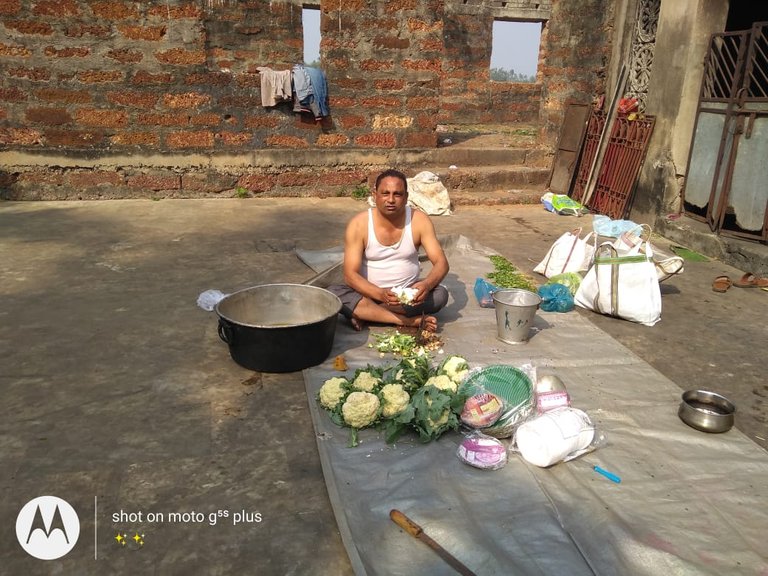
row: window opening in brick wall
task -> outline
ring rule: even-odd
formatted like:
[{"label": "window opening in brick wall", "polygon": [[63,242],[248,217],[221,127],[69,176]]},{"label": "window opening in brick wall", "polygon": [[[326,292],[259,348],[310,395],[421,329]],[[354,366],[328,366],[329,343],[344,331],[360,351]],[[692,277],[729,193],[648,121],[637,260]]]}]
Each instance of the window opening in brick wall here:
[{"label": "window opening in brick wall", "polygon": [[492,46],[490,66],[490,72],[491,80],[505,82],[535,82],[536,78],[542,25],[540,22],[530,22],[494,20],[492,32]]},{"label": "window opening in brick wall", "polygon": [[318,66],[320,62],[320,42],[321,38],[320,27],[320,10],[316,8],[305,8],[302,9],[303,36],[304,50],[304,64]]}]

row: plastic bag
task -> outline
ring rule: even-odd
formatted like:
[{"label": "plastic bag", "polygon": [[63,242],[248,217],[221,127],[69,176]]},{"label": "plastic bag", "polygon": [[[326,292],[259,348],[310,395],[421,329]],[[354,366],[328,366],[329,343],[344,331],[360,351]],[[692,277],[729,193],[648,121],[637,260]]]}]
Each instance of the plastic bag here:
[{"label": "plastic bag", "polygon": [[599,236],[612,237],[617,238],[623,234],[621,233],[629,232],[638,228],[639,225],[629,220],[613,220],[609,217],[604,215],[595,215],[593,218],[593,229]]},{"label": "plastic bag", "polygon": [[571,295],[575,295],[582,281],[582,277],[579,273],[569,272],[552,276],[546,284],[560,284],[565,286],[570,290]]},{"label": "plastic bag", "polygon": [[499,290],[499,288],[488,282],[484,279],[479,277],[476,280],[474,287],[474,293],[480,306],[486,308],[493,308],[495,307],[492,296],[494,292]]},{"label": "plastic bag", "polygon": [[473,431],[467,435],[465,439],[461,442],[458,448],[457,453],[458,458],[463,462],[476,468],[495,470],[502,468],[507,462],[507,448],[502,442],[495,438],[484,434],[478,431]]},{"label": "plastic bag", "polygon": [[538,288],[538,293],[542,300],[540,307],[543,310],[549,312],[570,312],[574,307],[574,298],[568,287],[557,283],[552,284],[546,284]]},{"label": "plastic bag", "polygon": [[573,215],[580,216],[587,211],[582,204],[565,195],[559,194],[554,194],[551,200],[552,207],[559,215]]},{"label": "plastic bag", "polygon": [[535,414],[534,384],[536,380],[536,367],[531,364],[525,364],[519,367],[504,365],[496,365],[472,368],[469,372],[462,385],[469,395],[484,393],[490,393],[499,397],[502,401],[503,408],[499,417],[493,424],[482,429],[483,433],[498,438],[506,438],[511,436],[517,426]]},{"label": "plastic bag", "polygon": [[541,202],[546,210],[550,212],[554,212],[555,211],[552,205],[552,199],[555,195],[551,192],[548,192],[541,196]]},{"label": "plastic bag", "polygon": [[487,427],[493,425],[500,417],[504,408],[503,400],[496,395],[489,392],[480,392],[467,398],[461,413],[460,417],[462,424],[471,428],[478,429]]},{"label": "plastic bag", "polygon": [[515,432],[512,449],[520,454],[527,462],[540,467],[547,467],[560,462],[566,462],[591,451],[605,443],[605,436],[597,430],[587,414],[581,410],[570,407],[564,407],[551,410],[528,420],[519,426]]},{"label": "plastic bag", "polygon": [[222,300],[227,295],[218,290],[213,289],[211,290],[206,290],[199,295],[197,301],[197,305],[204,310],[208,311],[212,311],[218,302]]}]

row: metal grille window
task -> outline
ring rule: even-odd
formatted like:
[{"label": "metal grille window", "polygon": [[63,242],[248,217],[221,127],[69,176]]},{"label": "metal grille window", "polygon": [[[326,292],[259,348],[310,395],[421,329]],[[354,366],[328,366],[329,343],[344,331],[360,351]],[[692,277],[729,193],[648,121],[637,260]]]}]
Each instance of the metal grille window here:
[{"label": "metal grille window", "polygon": [[766,241],[768,234],[768,159],[768,22],[755,23],[751,30],[712,35],[705,65],[684,190],[684,210],[688,216],[707,221],[712,230],[723,234]]}]

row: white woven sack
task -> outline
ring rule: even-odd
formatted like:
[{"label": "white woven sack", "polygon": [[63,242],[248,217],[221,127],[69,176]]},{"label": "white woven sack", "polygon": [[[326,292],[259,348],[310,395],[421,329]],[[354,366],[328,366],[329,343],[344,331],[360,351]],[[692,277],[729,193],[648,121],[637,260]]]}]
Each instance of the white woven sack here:
[{"label": "white woven sack", "polygon": [[[639,254],[643,247],[644,243],[650,244],[650,239],[652,235],[652,229],[646,224],[641,224],[632,229],[621,234],[613,243],[619,255],[628,255]],[[654,252],[654,262],[659,282],[662,282],[674,275],[684,272],[684,259],[678,256],[670,256],[662,255],[652,247],[651,248]],[[643,238],[643,233],[647,231],[647,239]]]},{"label": "white woven sack", "polygon": [[581,307],[600,313],[651,326],[657,323],[661,316],[661,295],[656,267],[653,260],[653,251],[649,242],[644,243],[644,250],[639,254],[619,255],[612,242],[604,242],[598,249],[592,266],[581,283],[574,297],[575,303]]},{"label": "white woven sack", "polygon": [[593,232],[588,233],[584,238],[580,238],[582,228],[577,228],[560,236],[550,248],[543,260],[534,268],[535,272],[542,274],[548,278],[560,274],[568,272],[578,272],[588,270],[592,262],[596,247],[597,235]]}]

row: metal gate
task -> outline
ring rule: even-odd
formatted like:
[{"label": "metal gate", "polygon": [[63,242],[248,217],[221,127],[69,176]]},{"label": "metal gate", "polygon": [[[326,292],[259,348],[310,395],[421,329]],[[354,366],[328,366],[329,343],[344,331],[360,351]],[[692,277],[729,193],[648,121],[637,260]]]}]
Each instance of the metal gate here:
[{"label": "metal gate", "polygon": [[596,168],[598,170],[593,191],[591,195],[587,189],[594,160],[599,151],[601,136],[605,130],[606,115],[602,110],[593,109],[587,127],[587,132],[580,162],[571,197],[582,203],[595,212],[616,219],[625,218],[629,210],[637,176],[641,167],[655,123],[655,116],[641,116],[632,120],[626,115],[619,115],[613,123],[602,160]]},{"label": "metal gate", "polygon": [[683,197],[683,207],[687,215],[707,222],[712,230],[721,234],[768,241],[768,22],[754,23],[752,30],[712,35],[705,63]]}]

